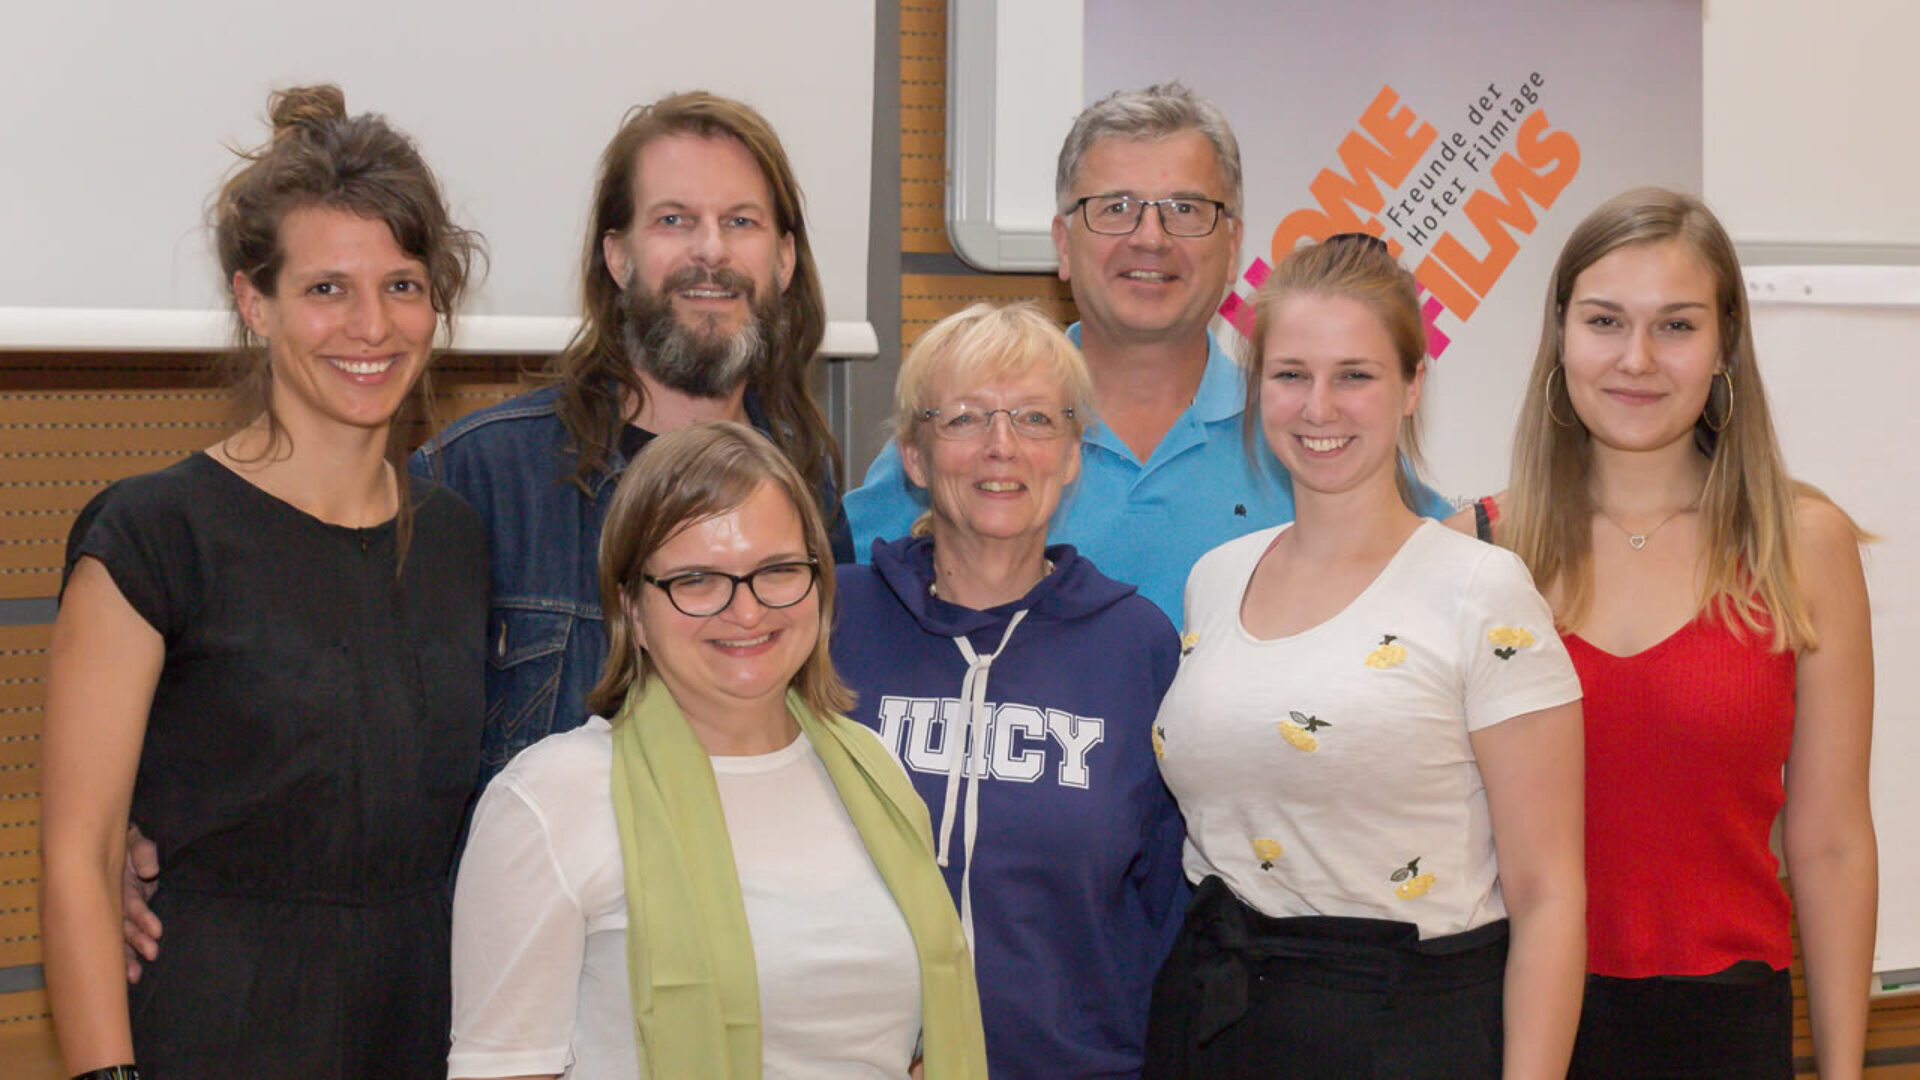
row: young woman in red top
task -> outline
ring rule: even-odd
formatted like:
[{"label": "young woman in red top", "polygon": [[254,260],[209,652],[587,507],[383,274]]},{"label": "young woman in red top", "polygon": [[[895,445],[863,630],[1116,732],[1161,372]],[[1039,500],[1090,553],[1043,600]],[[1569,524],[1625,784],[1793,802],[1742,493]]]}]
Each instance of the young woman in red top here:
[{"label": "young woman in red top", "polygon": [[1572,1077],[1792,1077],[1789,905],[1768,840],[1783,805],[1785,854],[1799,924],[1819,1075],[1860,1077],[1877,893],[1876,849],[1867,793],[1872,693],[1871,639],[1857,528],[1843,510],[1785,473],[1756,365],[1742,276],[1726,231],[1696,198],[1644,188],[1611,199],[1576,227],[1554,267],[1540,345],[1517,429],[1509,493],[1460,516],[1520,554],[1553,606],[1585,691],[1589,982]]}]

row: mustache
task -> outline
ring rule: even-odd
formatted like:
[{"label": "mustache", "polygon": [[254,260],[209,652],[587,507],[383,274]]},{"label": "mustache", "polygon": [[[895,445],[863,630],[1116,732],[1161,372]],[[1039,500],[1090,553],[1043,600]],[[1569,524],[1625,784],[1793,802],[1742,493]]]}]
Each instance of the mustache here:
[{"label": "mustache", "polygon": [[751,304],[757,299],[756,283],[748,276],[726,267],[711,267],[687,266],[673,272],[662,281],[659,292],[667,294],[704,286],[739,293]]}]

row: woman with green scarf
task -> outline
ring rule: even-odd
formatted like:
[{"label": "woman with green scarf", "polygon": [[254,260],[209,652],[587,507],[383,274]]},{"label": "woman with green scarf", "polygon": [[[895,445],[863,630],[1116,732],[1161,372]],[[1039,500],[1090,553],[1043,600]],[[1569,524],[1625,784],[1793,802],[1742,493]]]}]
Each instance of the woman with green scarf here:
[{"label": "woman with green scarf", "polygon": [[454,899],[452,1077],[548,1076],[746,1080],[761,1077],[983,1078],[987,1076],[974,977],[954,908],[933,860],[927,811],[901,769],[871,732],[842,716],[853,700],[828,660],[833,574],[824,524],[803,481],[770,441],[743,425],[713,422],[658,437],[628,467],[608,511],[599,558],[610,655],[590,702],[598,717],[523,752],[488,788],[477,808]]}]

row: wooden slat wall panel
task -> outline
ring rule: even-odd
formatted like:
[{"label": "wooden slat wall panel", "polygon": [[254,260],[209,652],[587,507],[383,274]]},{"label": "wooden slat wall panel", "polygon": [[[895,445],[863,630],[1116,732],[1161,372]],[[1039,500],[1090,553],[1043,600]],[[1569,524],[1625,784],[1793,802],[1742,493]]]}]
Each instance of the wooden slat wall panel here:
[{"label": "wooden slat wall panel", "polygon": [[900,77],[901,190],[902,252],[912,254],[951,254],[951,248],[945,231],[943,201],[946,71],[946,5],[944,0],[909,0],[901,4]]},{"label": "wooden slat wall panel", "polygon": [[[952,254],[944,224],[946,45],[946,4],[940,0],[907,0],[901,4],[901,250],[903,254]],[[1036,300],[1064,324],[1076,318],[1069,289],[1054,276],[1042,274],[905,274],[902,279],[902,344],[909,347],[930,324],[977,301]]]},{"label": "wooden slat wall panel", "polygon": [[[10,696],[22,704],[8,705],[0,698],[0,968],[40,962],[37,904],[40,875],[38,793],[40,730],[50,628],[45,626],[0,627],[0,685],[16,693]],[[7,1011],[0,1007],[0,1032],[8,1030]]]},{"label": "wooden slat wall panel", "polygon": [[[45,992],[37,990],[4,994],[0,994],[0,1032],[11,1034],[25,1028],[50,1032],[51,1026],[47,1011]],[[12,1077],[14,1073],[8,1071],[7,1076]]]},{"label": "wooden slat wall panel", "polygon": [[1006,302],[1025,299],[1036,300],[1044,310],[1064,324],[1075,318],[1071,295],[1066,284],[1051,276],[1031,275],[904,275],[902,281],[902,341],[909,347],[919,335],[940,319],[978,301]]}]

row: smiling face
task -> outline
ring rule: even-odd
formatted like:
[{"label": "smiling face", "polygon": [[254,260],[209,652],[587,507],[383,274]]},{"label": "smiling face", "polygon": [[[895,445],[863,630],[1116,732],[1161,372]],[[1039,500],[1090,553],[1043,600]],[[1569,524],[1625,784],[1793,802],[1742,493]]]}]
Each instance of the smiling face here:
[{"label": "smiling face", "polygon": [[1395,472],[1399,458],[1398,438],[1402,419],[1411,416],[1417,407],[1424,365],[1407,381],[1391,336],[1373,311],[1361,301],[1338,295],[1295,293],[1278,300],[1262,347],[1260,397],[1262,431],[1276,456],[1292,475],[1296,492],[1336,493],[1381,486],[1396,499]]},{"label": "smiling face", "polygon": [[1621,247],[1593,263],[1575,279],[1563,320],[1563,360],[1566,389],[1579,420],[1600,444],[1620,450],[1641,451],[1660,449],[1690,438],[1723,360],[1712,270],[1685,244],[1676,239]]},{"label": "smiling face", "polygon": [[341,424],[382,434],[429,360],[438,317],[429,298],[427,266],[400,249],[386,223],[337,208],[311,206],[288,211],[278,223],[282,266],[269,296],[238,272],[232,282],[240,313],[253,334],[265,341],[272,374],[270,404],[279,421],[295,431],[321,424]]},{"label": "smiling face", "polygon": [[[1069,282],[1087,334],[1094,340],[1122,344],[1198,340],[1221,301],[1233,273],[1241,234],[1241,219],[1223,214],[1212,235],[1191,238],[1168,236],[1161,227],[1158,213],[1149,209],[1134,232],[1121,237],[1091,233],[1080,210],[1055,217],[1053,235],[1060,262],[1059,277]],[[1127,195],[1148,200],[1177,196],[1221,200],[1228,197],[1218,158],[1208,138],[1196,131],[1186,131],[1157,139],[1104,138],[1092,144],[1084,155],[1070,193],[1072,200],[1091,195]]]},{"label": "smiling face", "polygon": [[1062,414],[1067,402],[1062,388],[1044,374],[1031,372],[1022,376],[995,379],[963,388],[944,375],[932,380],[930,403],[950,416],[962,404],[974,411],[1032,408],[1047,411],[1059,421],[1060,434],[1041,440],[1016,434],[1010,417],[1000,412],[990,417],[981,436],[956,441],[935,436],[923,422],[901,444],[903,464],[911,480],[928,489],[933,512],[936,548],[946,538],[974,541],[1043,542],[1064,488],[1078,476],[1081,446],[1075,430]]},{"label": "smiling face", "polygon": [[664,384],[699,397],[729,392],[746,376],[765,339],[795,267],[794,241],[779,229],[771,188],[752,154],[738,139],[673,133],[653,139],[639,150],[634,178],[635,223],[626,231],[601,238],[608,271],[626,295],[630,319],[644,347],[640,358]]},{"label": "smiling face", "polygon": [[[684,713],[712,724],[784,714],[784,694],[813,650],[821,630],[819,589],[812,590],[797,605],[776,609],[764,608],[745,585],[736,588],[732,602],[717,615],[690,617],[674,607],[663,588],[643,582],[629,612],[633,634]],[[643,572],[661,579],[699,570],[717,570],[741,576],[773,563],[804,561],[809,555],[799,514],[785,493],[772,482],[762,482],[740,506],[687,524],[654,552]]]}]

